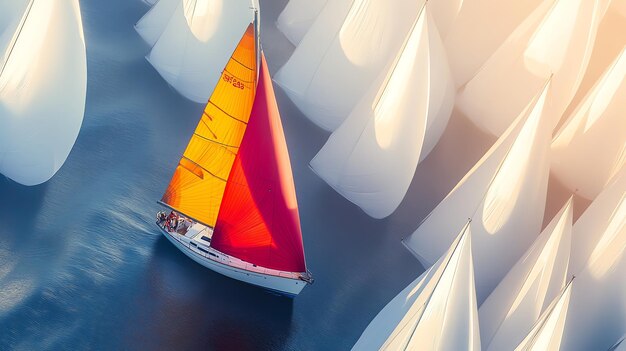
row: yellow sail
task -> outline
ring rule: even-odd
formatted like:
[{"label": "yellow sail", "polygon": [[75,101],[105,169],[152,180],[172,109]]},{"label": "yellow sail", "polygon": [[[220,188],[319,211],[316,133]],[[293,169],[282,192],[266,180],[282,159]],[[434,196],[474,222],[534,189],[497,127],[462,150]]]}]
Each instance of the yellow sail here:
[{"label": "yellow sail", "polygon": [[227,64],[208,102],[198,125],[178,165],[167,189],[161,200],[162,203],[183,214],[209,226],[215,226],[226,183],[247,126],[255,96],[257,72],[257,51],[254,25],[250,24]]}]

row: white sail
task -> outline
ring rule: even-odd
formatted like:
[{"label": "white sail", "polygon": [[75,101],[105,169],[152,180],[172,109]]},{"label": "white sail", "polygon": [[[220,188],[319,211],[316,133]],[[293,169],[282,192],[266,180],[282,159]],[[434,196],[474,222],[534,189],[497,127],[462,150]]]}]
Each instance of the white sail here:
[{"label": "white sail", "polygon": [[598,25],[605,12],[610,0],[547,0],[511,34],[507,40],[489,59],[476,74],[459,92],[457,105],[475,124],[485,131],[494,135],[500,135],[524,107],[526,103],[541,86],[548,77],[553,73],[550,101],[548,114],[557,120],[565,110],[573,97],[582,79],[592,51]]},{"label": "white sail", "polygon": [[449,58],[450,65],[457,87],[461,86],[474,76],[478,70],[516,28],[520,23],[526,19],[542,0],[480,0],[462,1],[458,14],[454,15],[454,8],[460,4],[457,0],[451,1],[433,1],[432,5],[443,7],[449,4],[452,9],[448,8],[449,17],[455,16],[446,34],[441,33]]},{"label": "white sail", "polygon": [[412,26],[425,0],[404,0],[392,2],[385,0],[334,0],[329,1],[286,63],[276,74],[275,81],[282,87],[293,102],[309,119],[322,128],[332,132],[343,122],[377,77],[394,59]]},{"label": "white sail", "polygon": [[250,0],[181,0],[177,6],[167,25],[154,45],[147,58],[152,65],[167,82],[184,97],[196,102],[206,102],[217,82],[227,61],[247,27],[254,19],[254,13],[251,9],[252,4]]},{"label": "white sail", "polygon": [[[572,234],[573,238],[571,263],[569,270],[570,274],[577,274],[585,268],[591,262],[602,262],[608,250],[620,250],[624,248],[626,237],[626,167],[623,166],[621,170],[600,194],[595,199],[575,223]],[[593,266],[600,272],[610,268],[599,263]]]},{"label": "white sail", "polygon": [[80,10],[78,0],[30,1],[22,20],[5,52],[4,60],[0,64],[0,145],[0,173],[24,185],[40,184],[51,178],[64,163],[76,140],[84,114],[86,91],[86,54]]},{"label": "white sail", "polygon": [[[576,272],[576,285],[573,290],[569,315],[566,324],[562,350],[606,350],[626,331],[626,257],[626,167],[620,173],[594,201],[575,224],[573,229],[572,262],[571,271]],[[586,263],[581,268],[580,263],[586,259]]]},{"label": "white sail", "polygon": [[517,351],[534,351],[557,350],[561,349],[561,343],[563,335],[563,330],[570,306],[571,293],[573,281],[570,281],[563,290],[541,316],[532,329],[519,345],[514,349]]},{"label": "white sail", "polygon": [[375,82],[341,126],[332,134],[327,142],[311,162],[312,169],[324,180],[347,199],[359,206],[369,215],[376,218],[386,217],[395,211],[407,192],[419,160],[430,152],[443,132],[453,107],[454,90],[441,41],[425,6],[417,20],[395,62],[390,69]]},{"label": "white sail", "polygon": [[532,243],[540,231],[544,209],[549,171],[549,144],[552,125],[543,112],[549,83],[543,89],[491,148],[424,220],[417,229],[404,243],[426,267],[431,265],[446,249],[453,239],[448,233],[461,227],[465,219],[473,218],[473,251],[478,301],[481,303]]},{"label": "white sail", "polygon": [[566,283],[570,250],[572,223],[572,198],[566,204],[542,232],[530,248],[509,272],[480,307],[479,316],[482,346],[487,350],[511,350],[522,341],[538,320],[541,314],[552,301],[557,298]]},{"label": "white sail", "polygon": [[480,343],[472,263],[471,240],[470,228],[468,222],[446,253],[436,263],[392,300],[372,321],[354,346],[352,350],[411,350],[419,346],[419,350],[480,350]]},{"label": "white sail", "polygon": [[177,7],[183,0],[159,0],[135,25],[135,29],[145,42],[153,47],[167,26]]},{"label": "white sail", "polygon": [[277,27],[287,38],[291,43],[297,46],[313,23],[318,14],[322,11],[328,0],[290,0],[289,2],[279,16],[276,23]]},{"label": "white sail", "polygon": [[626,308],[626,282],[624,278],[626,274],[626,185],[626,167],[624,167],[597,197],[574,225],[573,232],[572,257],[570,271],[577,275],[577,285],[572,294],[571,317],[567,320],[564,338],[564,349],[573,350],[607,349],[626,331],[626,319],[624,315]]},{"label": "white sail", "polygon": [[552,170],[562,183],[576,193],[589,199],[594,199],[611,178],[626,162],[626,117],[624,113],[626,109],[626,49],[625,47],[595,85],[588,93],[562,127],[552,143]]},{"label": "white sail", "polygon": [[153,6],[158,2],[161,0],[143,0],[144,2],[145,3],[149,5],[149,6]]},{"label": "white sail", "polygon": [[15,37],[16,32],[18,28],[22,23],[26,9],[30,5],[30,0],[13,0],[0,3],[0,68],[6,61],[12,41]]}]

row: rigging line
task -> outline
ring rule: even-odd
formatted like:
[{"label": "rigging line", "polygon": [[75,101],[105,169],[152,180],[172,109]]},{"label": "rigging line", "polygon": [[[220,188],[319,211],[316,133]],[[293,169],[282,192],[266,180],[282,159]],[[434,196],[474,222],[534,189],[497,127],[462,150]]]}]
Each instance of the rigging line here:
[{"label": "rigging line", "polygon": [[21,19],[15,34],[14,35],[12,41],[9,46],[8,54],[7,54],[6,58],[2,64],[2,67],[0,67],[0,77],[1,77],[15,47],[17,43],[19,37],[26,23],[28,17],[32,8],[34,0],[30,0],[27,8],[24,14]]},{"label": "rigging line", "polygon": [[400,49],[399,53],[394,60],[391,71],[387,76],[384,83],[382,88],[377,95],[373,104],[373,107],[376,108],[385,92],[391,80],[391,78],[394,74],[399,64],[401,58],[408,45],[408,43],[425,9],[428,2],[428,0],[426,0],[422,6]]},{"label": "rigging line", "polygon": [[231,56],[231,60],[232,60],[238,63],[242,66],[251,71],[254,71],[254,68],[249,67],[245,64],[241,62],[234,57],[234,56],[235,55]]},{"label": "rigging line", "polygon": [[[446,263],[441,272],[442,272],[434,286],[430,295],[426,301],[422,304],[422,308],[412,314],[412,316],[421,311],[425,311],[425,309],[428,304],[432,299],[433,294],[436,289],[441,281],[443,275],[447,269],[453,256],[464,238],[471,222],[471,219],[469,219],[462,230],[461,239],[460,237],[457,243],[456,243],[452,253]],[[412,331],[410,339],[414,334],[418,325],[421,321],[424,313],[422,312],[415,325]],[[404,348],[406,350],[408,346],[408,341]],[[396,335],[390,340],[393,340],[398,336]]]},{"label": "rigging line", "polygon": [[[494,174],[489,182],[483,195],[478,203],[475,208],[470,218],[474,218],[479,209],[486,198],[490,188],[493,184],[515,144],[519,135],[519,133],[518,134],[515,139],[508,149],[504,157],[498,166]],[[535,108],[537,103],[547,86],[552,80],[553,75],[552,73],[548,79],[547,79],[539,93],[537,93],[531,102],[528,106],[530,109],[525,117],[523,124],[521,120],[517,123],[522,123],[522,126],[520,128],[520,132],[524,129],[525,125],[528,120],[528,118]],[[543,113],[543,107],[542,110]]]}]

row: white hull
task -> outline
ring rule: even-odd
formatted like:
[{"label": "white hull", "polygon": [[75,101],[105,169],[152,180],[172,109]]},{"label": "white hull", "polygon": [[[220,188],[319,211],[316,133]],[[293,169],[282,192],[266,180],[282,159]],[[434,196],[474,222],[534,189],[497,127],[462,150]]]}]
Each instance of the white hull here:
[{"label": "white hull", "polygon": [[[187,256],[203,266],[228,277],[292,297],[298,295],[307,284],[304,280],[298,278],[300,273],[277,271],[256,266],[227,255],[210,247],[208,243],[203,243],[198,238],[192,238],[176,233],[168,232],[159,226],[165,237]],[[263,273],[262,271],[274,273],[273,274]],[[247,265],[250,269],[242,268]]]}]

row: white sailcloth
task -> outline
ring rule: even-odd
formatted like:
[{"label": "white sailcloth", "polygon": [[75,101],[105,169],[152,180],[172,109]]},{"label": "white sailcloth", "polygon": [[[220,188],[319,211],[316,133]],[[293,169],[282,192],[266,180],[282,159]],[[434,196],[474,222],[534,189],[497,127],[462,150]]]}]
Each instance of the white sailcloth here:
[{"label": "white sailcloth", "polygon": [[354,346],[352,350],[409,350],[418,348],[420,350],[480,350],[477,310],[474,286],[470,230],[468,222],[449,249],[436,263],[393,299],[372,321]]},{"label": "white sailcloth", "polygon": [[454,8],[459,6],[459,1],[454,0],[450,1],[432,1],[432,6],[446,7],[450,17],[454,16],[454,20],[449,20],[451,24],[446,32],[440,30],[449,58],[450,65],[457,87],[461,86],[474,76],[478,70],[506,39],[522,21],[526,19],[542,0],[482,0],[462,1],[458,14],[454,14]]},{"label": "white sailcloth", "polygon": [[[626,329],[626,257],[626,168],[624,168],[616,178],[594,201],[576,223],[573,229],[573,271],[577,271],[577,283],[572,292],[572,298],[569,315],[566,324],[562,350],[606,350],[621,337]],[[580,263],[586,256],[588,259],[580,272]]]},{"label": "white sailcloth", "polygon": [[290,0],[279,16],[276,23],[277,27],[287,38],[291,43],[297,46],[313,23],[318,14],[322,11],[328,0]]},{"label": "white sailcloth", "polygon": [[51,178],[64,163],[76,140],[84,114],[86,91],[86,53],[79,4],[78,0],[59,0],[35,1],[31,0],[13,37],[0,63],[0,147],[0,173],[23,185],[34,185],[42,183]]},{"label": "white sailcloth", "polygon": [[547,0],[511,34],[507,40],[489,59],[476,74],[459,92],[457,103],[459,108],[481,129],[496,136],[502,133],[549,76],[553,73],[549,113],[555,120],[561,116],[573,97],[582,79],[592,51],[598,25],[611,0]]},{"label": "white sailcloth", "polygon": [[154,6],[150,8],[146,14],[135,24],[135,29],[145,42],[153,47],[167,26],[177,7],[183,0],[159,0]]},{"label": "white sailcloth", "polygon": [[540,231],[544,209],[549,171],[549,149],[550,133],[553,126],[543,112],[549,83],[542,90],[491,148],[424,220],[417,229],[404,243],[426,267],[431,265],[446,249],[453,239],[448,233],[461,227],[465,218],[473,218],[473,251],[478,301],[481,303],[532,243]]},{"label": "white sailcloth", "polygon": [[335,0],[329,1],[286,63],[277,73],[274,79],[282,88],[299,109],[312,121],[325,130],[334,131],[346,118],[374,81],[396,56],[425,1],[402,0],[391,2],[387,0]]},{"label": "white sailcloth", "polygon": [[557,350],[561,349],[561,343],[563,336],[563,331],[570,306],[571,293],[573,280],[570,281],[560,294],[546,310],[532,329],[519,345],[514,349],[517,351],[534,351]]},{"label": "white sailcloth", "polygon": [[250,0],[182,0],[178,4],[171,18],[150,52],[147,59],[165,80],[184,97],[196,102],[206,102],[222,72],[223,68],[249,24],[254,20],[254,13],[251,9],[252,4]]},{"label": "white sailcloth", "polygon": [[158,2],[161,0],[143,0],[144,2],[145,3],[149,5],[149,6],[153,6]]},{"label": "white sailcloth", "polygon": [[626,83],[626,49],[625,47],[595,85],[588,93],[565,123],[552,142],[552,170],[562,183],[578,194],[590,199],[595,198],[611,178],[626,162]]},{"label": "white sailcloth", "polygon": [[[601,262],[608,250],[622,250],[626,244],[626,167],[623,167],[614,178],[589,206],[575,223],[572,234],[573,238],[571,263],[569,270],[570,274],[577,274],[592,262]],[[593,266],[600,270],[606,270],[610,268],[599,263]]]},{"label": "white sailcloth", "polygon": [[454,90],[440,38],[425,6],[422,10],[394,64],[372,86],[341,126],[333,132],[328,141],[311,162],[312,169],[324,180],[347,199],[359,206],[369,215],[376,218],[383,218],[394,212],[406,194],[418,163],[434,146],[445,128],[454,104]]},{"label": "white sailcloth", "polygon": [[512,350],[522,341],[538,320],[541,314],[547,307],[560,293],[566,284],[571,241],[572,219],[572,199],[569,200],[538,237],[530,248],[509,272],[480,307],[479,316],[482,346],[488,350]]}]

